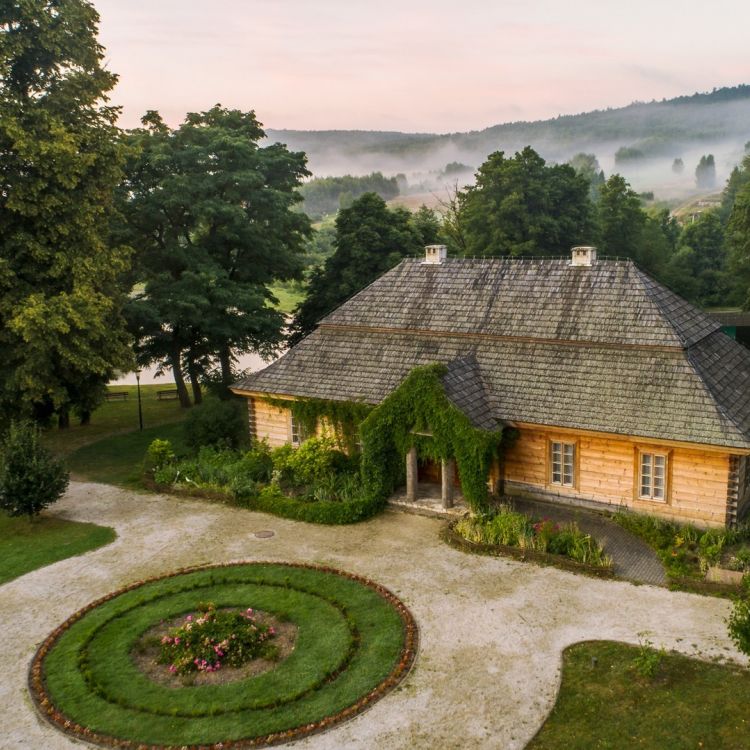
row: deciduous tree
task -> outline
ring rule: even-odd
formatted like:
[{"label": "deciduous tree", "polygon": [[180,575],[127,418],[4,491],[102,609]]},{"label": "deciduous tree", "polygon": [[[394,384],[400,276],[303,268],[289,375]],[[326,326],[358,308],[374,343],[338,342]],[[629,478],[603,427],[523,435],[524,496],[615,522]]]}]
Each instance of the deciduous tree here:
[{"label": "deciduous tree", "polygon": [[117,77],[102,66],[103,51],[96,38],[98,17],[92,5],[84,0],[28,0],[3,4],[0,14],[0,416],[58,414],[61,426],[67,426],[69,410],[76,407],[84,418],[102,397],[104,386],[118,368],[127,368],[132,358],[121,312],[122,296],[117,276],[127,267],[127,252],[108,243],[107,231],[113,190],[122,177],[123,150],[116,125],[117,110],[105,103]]},{"label": "deciduous tree", "polygon": [[291,152],[279,143],[260,148],[259,141],[266,135],[253,113],[225,109],[218,105],[204,113],[191,113],[176,131],[167,127],[156,112],[149,112],[143,121],[144,127],[128,134],[136,153],[127,166],[128,178],[121,191],[120,204],[124,220],[118,230],[136,250],[137,281],[143,282],[143,290],[134,296],[127,310],[138,344],[138,358],[143,364],[156,362],[173,368],[182,405],[191,403],[181,370],[189,371],[197,395],[197,378],[214,363],[218,364],[224,385],[232,382],[235,355],[251,351],[270,353],[282,341],[283,315],[274,308],[269,284],[275,280],[297,278],[301,273],[305,240],[311,232],[307,215],[291,209],[301,200],[297,190],[307,173],[305,154]]},{"label": "deciduous tree", "polygon": [[406,209],[389,209],[382,198],[373,193],[365,193],[348,208],[340,211],[336,220],[335,253],[327,259],[323,267],[312,275],[306,300],[297,308],[289,343],[296,343],[313,330],[320,319],[406,256],[421,254],[425,233],[416,226]]},{"label": "deciduous tree", "polygon": [[592,229],[588,180],[567,164],[550,166],[529,146],[522,151],[508,159],[503,152],[494,152],[478,170],[476,183],[459,196],[460,223],[465,243],[465,254],[476,256],[524,256],[545,255],[560,256],[568,253],[572,245],[591,243]]}]

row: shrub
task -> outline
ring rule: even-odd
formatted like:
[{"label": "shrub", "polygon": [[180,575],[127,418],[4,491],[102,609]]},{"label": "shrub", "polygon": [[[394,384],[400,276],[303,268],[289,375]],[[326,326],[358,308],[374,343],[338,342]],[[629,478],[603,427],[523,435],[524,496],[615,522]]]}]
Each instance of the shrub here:
[{"label": "shrub", "polygon": [[26,515],[31,519],[60,498],[67,488],[69,481],[69,474],[63,463],[56,459],[51,452],[42,446],[39,428],[29,422],[12,422],[3,443],[0,455],[0,507],[12,516]]},{"label": "shrub", "polygon": [[185,441],[189,448],[196,451],[205,446],[210,446],[222,448],[238,449],[248,443],[248,432],[242,404],[236,399],[225,401],[210,399],[192,408],[185,419],[184,426]]},{"label": "shrub", "polygon": [[176,457],[169,440],[163,440],[157,438],[151,442],[147,450],[144,462],[144,471],[149,472],[154,472],[170,464],[174,463]]},{"label": "shrub", "polygon": [[334,440],[328,437],[314,437],[305,441],[301,446],[286,457],[285,464],[292,472],[293,481],[299,486],[312,485],[325,481],[327,477],[345,469],[348,463],[346,455],[336,447]]},{"label": "shrub", "polygon": [[644,678],[653,679],[657,674],[666,655],[666,651],[663,647],[657,650],[653,648],[653,643],[647,639],[639,640],[638,650],[633,662],[633,668]]},{"label": "shrub", "polygon": [[256,482],[265,483],[270,482],[274,468],[271,450],[267,442],[263,441],[255,441],[251,450],[245,453],[235,467],[235,473],[240,474]]},{"label": "shrub", "polygon": [[223,665],[238,667],[251,660],[269,653],[268,641],[275,636],[273,628],[258,622],[252,608],[245,611],[218,610],[210,603],[199,607],[199,614],[189,614],[182,625],[172,630],[161,639],[161,652],[158,658],[158,663],[169,664],[169,671],[183,675],[194,671],[217,672]]},{"label": "shrub", "polygon": [[750,598],[737,598],[734,602],[732,610],[728,622],[728,628],[730,637],[740,651],[745,654],[750,656]]}]

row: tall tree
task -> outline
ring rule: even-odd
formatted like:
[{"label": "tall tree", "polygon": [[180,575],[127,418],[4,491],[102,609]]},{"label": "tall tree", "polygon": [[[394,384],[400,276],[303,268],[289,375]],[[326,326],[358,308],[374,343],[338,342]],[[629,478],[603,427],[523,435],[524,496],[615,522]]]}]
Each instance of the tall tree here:
[{"label": "tall tree", "polygon": [[509,159],[503,152],[494,152],[478,170],[476,183],[459,196],[460,224],[465,242],[467,255],[522,256],[567,254],[572,245],[590,243],[592,230],[588,180],[569,165],[548,165],[531,147],[527,147]]},{"label": "tall tree", "polygon": [[716,175],[715,160],[713,155],[709,154],[701,157],[695,171],[696,186],[700,189],[713,189],[716,184]]},{"label": "tall tree", "polygon": [[136,340],[139,362],[172,366],[182,405],[191,404],[182,372],[190,373],[195,396],[200,397],[198,379],[212,364],[218,364],[224,385],[233,381],[233,364],[238,354],[254,351],[269,353],[282,342],[283,315],[274,308],[269,284],[275,280],[297,278],[301,273],[305,241],[311,232],[308,216],[292,209],[301,199],[297,189],[308,172],[305,154],[292,152],[279,143],[260,148],[259,141],[266,136],[254,113],[225,109],[218,105],[206,112],[188,114],[183,125],[172,131],[154,111],[143,118],[144,127],[128,134],[135,153],[127,166],[127,179],[121,190],[119,203],[123,220],[116,230],[137,250],[135,280],[143,283],[143,291],[132,298],[127,311]]},{"label": "tall tree", "polygon": [[735,275],[735,282],[742,296],[743,309],[750,310],[750,183],[743,186],[737,193],[729,220],[727,237],[730,255],[730,266]]},{"label": "tall tree", "polygon": [[606,180],[604,173],[599,164],[598,160],[594,154],[580,152],[567,162],[575,169],[576,173],[586,178],[589,183],[589,196],[594,203],[598,200],[600,187]]},{"label": "tall tree", "polygon": [[3,4],[0,14],[0,416],[58,414],[60,426],[67,426],[70,408],[76,408],[84,419],[102,397],[105,385],[117,368],[127,368],[132,358],[121,312],[122,296],[117,277],[127,266],[127,252],[108,244],[107,228],[113,190],[120,180],[123,152],[116,125],[117,109],[105,104],[117,77],[102,67],[103,50],[96,40],[98,16],[92,5],[84,0],[27,0]]},{"label": "tall tree", "polygon": [[417,225],[406,209],[389,209],[383,199],[374,193],[365,193],[349,207],[340,211],[336,220],[335,251],[311,278],[307,297],[297,308],[289,343],[294,344],[310,333],[321,318],[397,263],[404,257],[421,253],[425,235],[424,213],[419,213]]}]

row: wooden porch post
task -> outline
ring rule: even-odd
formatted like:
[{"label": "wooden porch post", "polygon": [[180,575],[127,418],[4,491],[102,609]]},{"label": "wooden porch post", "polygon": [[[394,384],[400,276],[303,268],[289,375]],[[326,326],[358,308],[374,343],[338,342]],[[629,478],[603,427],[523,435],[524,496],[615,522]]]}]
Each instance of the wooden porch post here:
[{"label": "wooden porch post", "polygon": [[408,452],[406,456],[406,493],[408,501],[416,501],[417,497],[418,475],[417,452],[416,447],[412,447]]},{"label": "wooden porch post", "polygon": [[452,508],[454,504],[454,490],[455,468],[455,459],[452,458],[447,460],[443,459],[441,467],[442,493],[442,506],[446,509]]}]

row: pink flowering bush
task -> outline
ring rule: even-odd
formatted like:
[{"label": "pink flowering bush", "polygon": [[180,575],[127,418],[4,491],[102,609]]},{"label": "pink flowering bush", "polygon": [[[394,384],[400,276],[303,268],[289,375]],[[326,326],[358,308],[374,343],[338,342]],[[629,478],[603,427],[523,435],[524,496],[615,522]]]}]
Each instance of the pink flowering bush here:
[{"label": "pink flowering bush", "polygon": [[218,671],[224,666],[238,667],[257,657],[274,658],[277,649],[269,642],[275,635],[274,629],[259,622],[252,608],[244,611],[230,610],[216,610],[215,604],[198,605],[198,613],[187,615],[182,625],[173,629],[161,638],[161,650],[157,661],[162,664],[168,664],[170,673],[185,674],[198,671],[209,673]]}]

